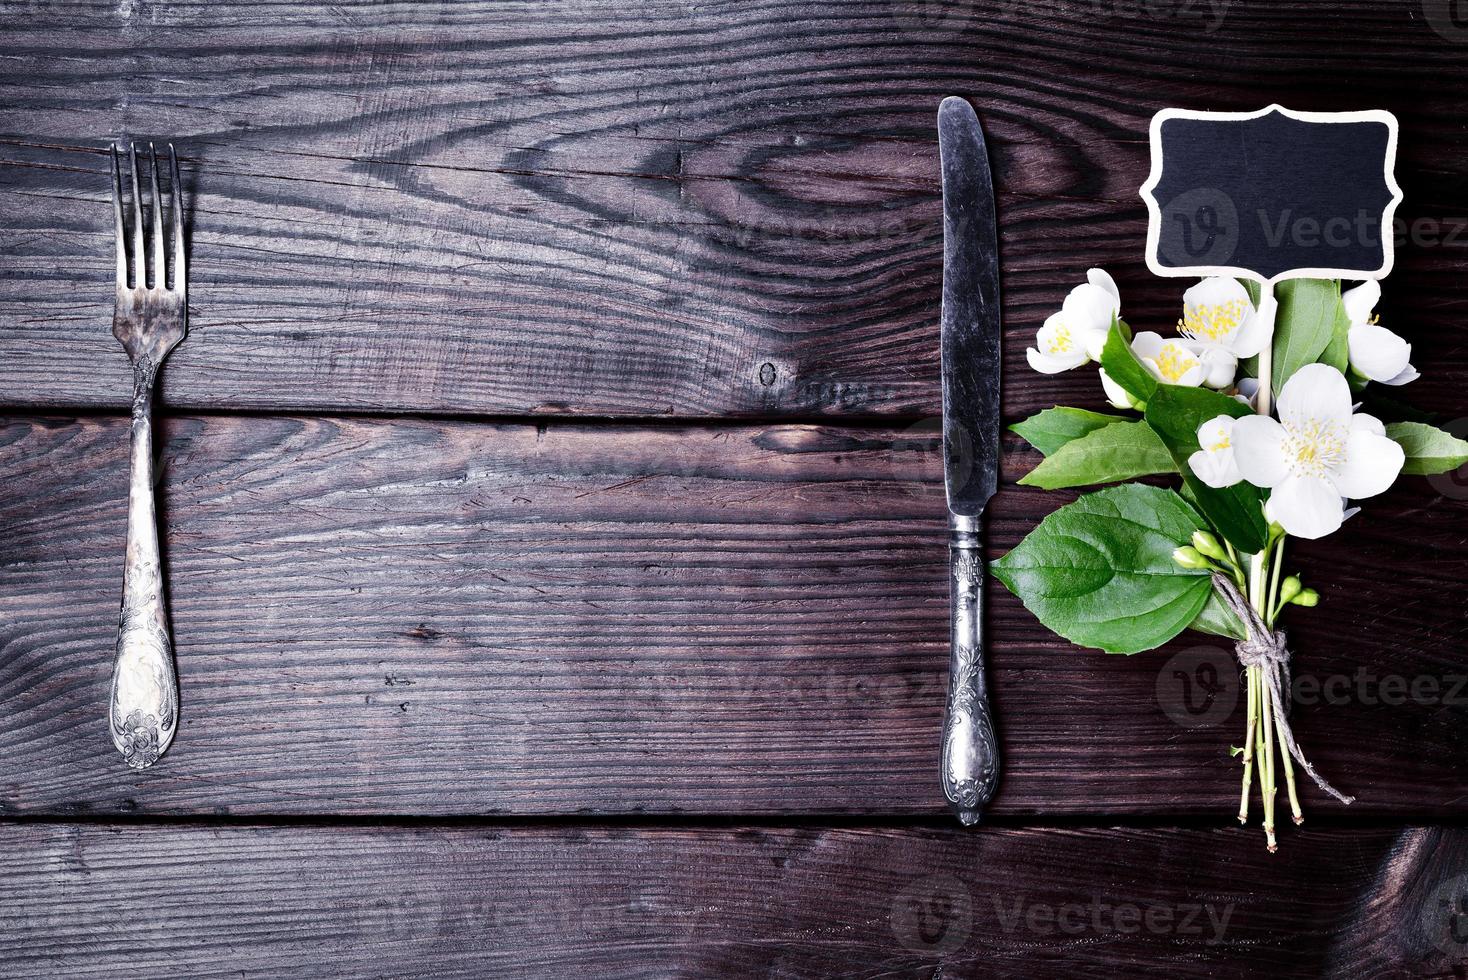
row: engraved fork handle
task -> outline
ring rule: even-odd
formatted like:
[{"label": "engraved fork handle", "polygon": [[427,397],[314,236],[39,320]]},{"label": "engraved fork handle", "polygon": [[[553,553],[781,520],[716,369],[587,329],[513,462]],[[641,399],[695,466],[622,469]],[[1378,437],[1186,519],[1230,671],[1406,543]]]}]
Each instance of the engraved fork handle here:
[{"label": "engraved fork handle", "polygon": [[998,753],[987,693],[984,665],[982,625],[982,587],[984,564],[976,520],[955,517],[950,538],[951,658],[947,712],[943,733],[941,759],[942,782],[945,795],[963,826],[977,824],[982,810],[995,793],[999,774]]},{"label": "engraved fork handle", "polygon": [[156,365],[145,355],[134,360],[134,391],[131,426],[131,454],[123,595],[108,722],[113,741],[131,768],[142,769],[152,765],[169,746],[174,737],[178,712],[178,690],[161,567],[153,484],[152,409]]}]

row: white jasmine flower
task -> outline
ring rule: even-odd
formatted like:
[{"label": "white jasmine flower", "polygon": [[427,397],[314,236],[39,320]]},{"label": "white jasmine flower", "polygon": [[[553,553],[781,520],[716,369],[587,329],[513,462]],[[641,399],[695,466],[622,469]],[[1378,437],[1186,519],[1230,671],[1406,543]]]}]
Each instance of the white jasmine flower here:
[{"label": "white jasmine flower", "polygon": [[1213,277],[1202,280],[1184,293],[1184,314],[1177,327],[1190,347],[1203,362],[1206,370],[1204,382],[1209,387],[1222,390],[1232,385],[1237,369],[1237,360],[1259,354],[1270,339],[1271,328],[1257,313],[1244,286],[1236,280],[1228,277]]},{"label": "white jasmine flower", "polygon": [[1191,339],[1223,348],[1240,359],[1258,355],[1271,338],[1269,327],[1257,314],[1245,287],[1235,279],[1224,277],[1211,277],[1202,280],[1184,293],[1184,315],[1179,324],[1180,332]]},{"label": "white jasmine flower", "polygon": [[1136,334],[1131,345],[1133,351],[1150,373],[1163,383],[1187,387],[1198,387],[1204,380],[1207,370],[1202,359],[1183,341],[1178,339],[1165,339],[1155,332],[1146,331]]},{"label": "white jasmine flower", "polygon": [[1141,403],[1134,399],[1129,392],[1113,381],[1103,367],[1099,372],[1100,378],[1108,403],[1116,408],[1125,410],[1138,408]]},{"label": "white jasmine flower", "polygon": [[1112,324],[1119,313],[1119,292],[1113,279],[1103,269],[1093,268],[1087,272],[1088,281],[1074,288],[1063,303],[1062,310],[1047,319],[1037,335],[1037,347],[1027,349],[1027,360],[1036,371],[1051,374],[1071,369],[1092,360],[1098,360]]},{"label": "white jasmine flower", "polygon": [[1197,477],[1210,487],[1223,488],[1237,484],[1243,477],[1234,458],[1231,438],[1235,420],[1232,416],[1222,415],[1203,423],[1196,432],[1201,449],[1189,457],[1189,466]]},{"label": "white jasmine flower", "polygon": [[1403,448],[1386,436],[1383,423],[1368,415],[1353,415],[1350,388],[1343,374],[1327,364],[1309,364],[1296,371],[1285,384],[1278,399],[1279,421],[1261,414],[1234,420],[1230,439],[1236,465],[1246,481],[1273,490],[1266,506],[1266,515],[1295,537],[1320,538],[1336,530],[1344,518],[1344,500],[1370,497],[1385,491],[1400,473],[1404,460]]},{"label": "white jasmine flower", "polygon": [[1037,347],[1026,349],[1027,359],[1031,367],[1040,373],[1055,374],[1072,369],[1088,362],[1090,358],[1080,336],[1067,323],[1064,311],[1050,315],[1037,333]]},{"label": "white jasmine flower", "polygon": [[1343,293],[1342,300],[1351,323],[1348,335],[1348,352],[1350,365],[1355,372],[1370,380],[1389,385],[1403,385],[1421,376],[1410,363],[1411,347],[1404,339],[1377,323],[1373,311],[1381,293],[1378,281],[1370,280]]}]

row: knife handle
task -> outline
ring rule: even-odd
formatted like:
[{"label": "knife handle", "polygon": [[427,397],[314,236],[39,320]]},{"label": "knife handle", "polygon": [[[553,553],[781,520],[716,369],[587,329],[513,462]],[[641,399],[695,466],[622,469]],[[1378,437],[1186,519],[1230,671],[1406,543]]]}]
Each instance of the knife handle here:
[{"label": "knife handle", "polygon": [[954,519],[950,541],[951,659],[946,717],[943,732],[941,762],[942,782],[945,795],[961,823],[967,827],[978,822],[982,809],[994,795],[999,775],[998,753],[988,698],[984,667],[982,624],[982,589],[984,562],[976,519],[958,517]]}]

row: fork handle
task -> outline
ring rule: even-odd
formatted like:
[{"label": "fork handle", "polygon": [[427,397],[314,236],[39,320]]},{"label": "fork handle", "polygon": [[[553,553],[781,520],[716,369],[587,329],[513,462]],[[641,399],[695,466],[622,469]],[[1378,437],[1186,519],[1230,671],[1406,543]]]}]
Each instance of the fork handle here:
[{"label": "fork handle", "polygon": [[109,712],[109,727],[114,744],[132,769],[148,768],[167,750],[175,735],[178,711],[178,689],[164,593],[153,486],[152,409],[156,365],[144,356],[134,361],[134,395],[132,408],[130,472],[123,595]]},{"label": "fork handle", "polygon": [[951,657],[948,696],[941,751],[942,786],[948,802],[961,823],[967,827],[978,822],[983,809],[994,794],[999,776],[999,758],[985,679],[982,625],[982,588],[984,563],[976,520],[955,517],[950,534]]}]

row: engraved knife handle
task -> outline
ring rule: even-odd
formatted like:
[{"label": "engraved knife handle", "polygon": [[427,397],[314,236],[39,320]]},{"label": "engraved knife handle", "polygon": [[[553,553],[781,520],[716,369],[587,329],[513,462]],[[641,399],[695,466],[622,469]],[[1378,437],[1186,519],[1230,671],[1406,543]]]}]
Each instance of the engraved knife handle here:
[{"label": "engraved knife handle", "polygon": [[123,595],[109,710],[109,728],[114,744],[134,770],[149,767],[167,750],[175,734],[178,711],[178,688],[164,592],[153,488],[152,401],[155,366],[145,360],[136,363],[132,412],[130,470]]},{"label": "engraved knife handle", "polygon": [[951,660],[946,717],[943,730],[941,766],[944,793],[963,826],[977,824],[983,808],[994,795],[999,775],[999,759],[985,680],[982,626],[982,588],[984,564],[976,519],[956,517],[950,534]]}]

